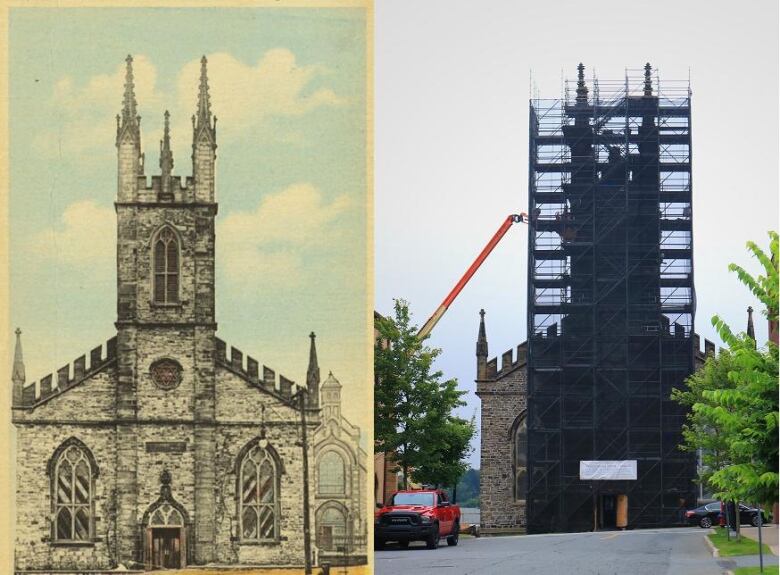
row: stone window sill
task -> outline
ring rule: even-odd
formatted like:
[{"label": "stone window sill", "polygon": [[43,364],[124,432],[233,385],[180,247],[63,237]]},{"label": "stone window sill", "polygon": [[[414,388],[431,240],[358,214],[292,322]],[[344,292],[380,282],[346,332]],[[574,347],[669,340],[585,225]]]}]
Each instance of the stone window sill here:
[{"label": "stone window sill", "polygon": [[280,540],[268,540],[264,541],[238,541],[238,544],[242,546],[277,546],[281,545],[282,541]]},{"label": "stone window sill", "polygon": [[95,546],[95,540],[88,541],[49,541],[50,546],[54,547],[69,548],[91,548]]}]

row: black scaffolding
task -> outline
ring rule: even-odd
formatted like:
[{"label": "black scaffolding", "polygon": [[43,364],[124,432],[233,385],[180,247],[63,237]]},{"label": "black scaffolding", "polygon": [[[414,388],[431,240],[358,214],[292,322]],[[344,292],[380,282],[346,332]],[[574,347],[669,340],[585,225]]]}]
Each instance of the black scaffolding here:
[{"label": "black scaffolding", "polygon": [[[694,369],[694,310],[691,163],[691,95],[689,82],[662,82],[648,64],[644,70],[628,71],[621,82],[592,81],[589,90],[580,64],[576,92],[571,98],[567,87],[559,100],[530,100],[528,322],[528,532],[585,531],[604,524],[602,504],[606,497],[628,496],[628,528],[679,524],[683,507],[695,502],[695,458],[678,450],[685,413],[669,396]],[[638,463],[637,481],[599,482],[597,487],[578,478],[580,460],[634,460]]]}]

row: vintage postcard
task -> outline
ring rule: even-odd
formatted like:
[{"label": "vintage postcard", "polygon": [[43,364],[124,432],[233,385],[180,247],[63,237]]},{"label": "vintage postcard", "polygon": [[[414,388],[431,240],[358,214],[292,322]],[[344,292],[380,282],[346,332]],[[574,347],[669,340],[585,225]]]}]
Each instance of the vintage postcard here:
[{"label": "vintage postcard", "polygon": [[371,56],[372,6],[368,2],[276,3],[191,7],[161,4],[155,7],[69,4],[6,6],[2,110],[8,154],[3,171],[6,230],[3,340],[10,385],[4,387],[4,528],[1,572],[71,573],[176,569],[301,573],[367,573],[371,563],[372,451]]}]

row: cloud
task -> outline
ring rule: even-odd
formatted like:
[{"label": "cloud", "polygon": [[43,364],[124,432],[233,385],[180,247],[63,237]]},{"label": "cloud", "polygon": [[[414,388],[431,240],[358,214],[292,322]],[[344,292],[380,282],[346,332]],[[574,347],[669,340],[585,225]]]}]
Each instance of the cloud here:
[{"label": "cloud", "polygon": [[45,258],[66,264],[94,267],[98,269],[108,269],[112,266],[116,252],[116,218],[113,209],[97,205],[93,200],[75,202],[68,206],[62,214],[60,226],[39,232],[30,244],[32,252]]},{"label": "cloud", "polygon": [[[57,130],[42,132],[34,141],[39,151],[48,155],[66,155],[71,159],[89,158],[88,152],[99,152],[113,154],[113,146],[116,130],[115,115],[121,111],[126,66],[124,62],[118,64],[113,73],[94,76],[80,86],[69,76],[64,76],[53,86],[53,94],[47,104]],[[133,62],[136,97],[140,107],[156,109],[162,106],[163,96],[157,89],[157,69],[145,55],[135,56]]]},{"label": "cloud", "polygon": [[[329,199],[316,187],[307,183],[298,183],[262,198],[253,211],[236,211],[219,220],[217,226],[217,260],[227,273],[228,279],[240,287],[261,281],[270,285],[296,285],[306,277],[308,258],[326,257],[329,250],[343,242],[342,224],[346,225],[346,218],[351,206],[349,198],[345,193]],[[29,244],[31,252],[46,259],[69,265],[95,269],[112,269],[116,251],[116,216],[112,209],[88,200],[71,203],[63,212],[58,225],[37,233]]]},{"label": "cloud", "polygon": [[[254,129],[272,116],[300,116],[318,108],[338,106],[346,103],[329,88],[311,89],[312,80],[327,74],[327,68],[318,65],[298,66],[295,56],[290,50],[279,48],[267,51],[254,66],[246,65],[228,53],[220,52],[208,56],[208,72],[212,110],[217,115],[227,137],[231,137],[237,133]],[[178,77],[178,110],[196,110],[201,63],[197,58],[185,65]]]},{"label": "cloud", "polygon": [[270,286],[291,286],[303,281],[307,269],[306,262],[308,258],[325,257],[324,252],[343,239],[340,226],[344,216],[350,209],[349,197],[345,194],[328,200],[319,189],[308,183],[298,183],[263,198],[255,210],[230,213],[217,225],[217,259],[225,269],[228,280],[242,288],[255,285],[260,281]]},{"label": "cloud", "polygon": [[[273,117],[299,117],[319,108],[344,105],[345,100],[328,87],[312,88],[316,80],[328,74],[328,70],[322,65],[298,66],[295,56],[289,49],[277,48],[266,52],[254,65],[247,65],[228,53],[221,52],[210,55],[208,68],[212,110],[219,118],[219,138],[224,141],[252,130],[257,135],[257,129]],[[70,76],[64,76],[54,85],[52,95],[47,105],[52,127],[35,138],[36,150],[49,156],[65,156],[70,161],[88,161],[96,155],[103,157],[112,153],[116,127],[114,117],[121,111],[126,65],[119,63],[113,73],[94,76],[81,86]],[[158,70],[149,58],[138,54],[133,61],[136,95],[139,113],[142,117],[142,146],[147,153],[155,153],[161,136],[163,111],[168,107],[172,115],[174,145],[185,146],[187,137],[191,134],[191,115],[196,111],[201,58],[195,58],[183,66],[175,76],[177,81],[166,91],[158,84]],[[300,134],[293,130],[289,133],[279,133],[279,141],[300,145]]]}]

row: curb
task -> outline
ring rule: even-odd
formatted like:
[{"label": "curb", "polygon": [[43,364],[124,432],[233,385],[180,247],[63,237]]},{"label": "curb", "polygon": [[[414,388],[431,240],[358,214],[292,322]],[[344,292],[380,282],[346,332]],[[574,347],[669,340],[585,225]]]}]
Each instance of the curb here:
[{"label": "curb", "polygon": [[[704,540],[706,544],[710,550],[714,558],[719,558],[720,556],[719,551],[710,540],[708,535],[716,532],[713,530],[709,530],[709,532],[704,536]],[[727,572],[731,575],[734,573]]]}]

